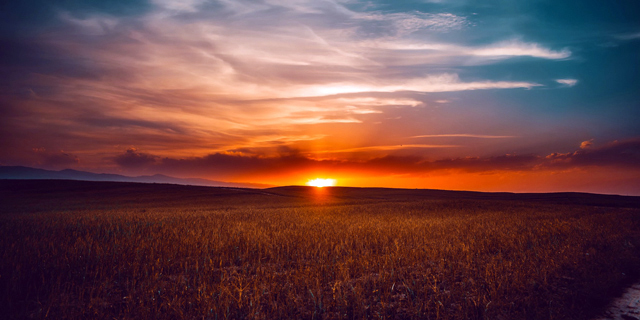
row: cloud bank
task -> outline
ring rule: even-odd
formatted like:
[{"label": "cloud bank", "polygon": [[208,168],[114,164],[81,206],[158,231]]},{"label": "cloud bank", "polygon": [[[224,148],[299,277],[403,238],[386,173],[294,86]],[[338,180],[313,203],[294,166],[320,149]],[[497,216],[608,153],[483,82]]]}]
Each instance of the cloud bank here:
[{"label": "cloud bank", "polygon": [[640,139],[622,141],[615,141],[599,147],[593,147],[590,141],[583,142],[578,150],[570,153],[554,153],[544,156],[529,154],[511,154],[483,157],[469,157],[429,160],[414,156],[386,156],[362,161],[343,159],[317,159],[301,153],[297,150],[289,150],[277,156],[243,155],[215,153],[203,157],[181,158],[162,158],[130,149],[113,160],[119,165],[128,168],[143,165],[154,171],[187,176],[197,174],[201,174],[231,178],[272,175],[284,175],[296,172],[303,174],[315,171],[324,172],[370,174],[383,176],[397,174],[422,174],[447,171],[452,171],[471,173],[483,172],[488,173],[494,172],[517,171],[529,172],[597,168],[624,168],[636,171],[640,170]]}]

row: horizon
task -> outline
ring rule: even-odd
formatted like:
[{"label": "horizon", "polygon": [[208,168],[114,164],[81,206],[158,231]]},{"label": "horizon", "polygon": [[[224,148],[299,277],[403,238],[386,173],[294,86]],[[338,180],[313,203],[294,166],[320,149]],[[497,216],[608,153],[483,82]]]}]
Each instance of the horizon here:
[{"label": "horizon", "polygon": [[52,1],[30,0],[6,4],[0,14],[0,42],[6,53],[0,56],[0,115],[0,166],[21,166],[58,171],[66,169],[134,177],[161,174],[169,177],[282,186],[332,182],[337,186],[501,192],[581,192],[640,196],[640,64],[640,2],[628,0],[608,4],[593,0],[569,3],[546,0],[507,1],[435,0],[408,1],[304,0],[228,1],[224,0]]},{"label": "horizon", "polygon": [[[30,167],[18,166],[13,166],[29,169],[44,170],[52,172],[74,171],[81,173],[88,173],[98,175],[111,175],[123,178],[129,178],[134,180],[103,180],[73,177],[48,177],[10,178],[3,177],[0,173],[0,180],[39,180],[91,182],[148,184],[159,185],[172,185],[190,187],[201,187],[231,189],[244,189],[263,190],[280,188],[297,187],[312,189],[334,188],[338,189],[342,188],[351,189],[378,189],[401,190],[433,191],[471,193],[526,195],[531,194],[547,195],[567,193],[568,194],[583,194],[601,196],[640,197],[638,194],[602,193],[592,192],[570,191],[530,192],[498,191],[484,191],[461,189],[416,188],[375,186],[376,185],[363,187],[342,185],[324,185],[320,186],[307,183],[303,184],[277,185],[270,185],[247,182],[232,182],[189,177],[185,178],[180,178],[159,174],[151,175],[131,176],[108,173],[99,173],[72,169],[50,170]],[[179,181],[143,180],[135,180],[139,178],[152,178],[158,177],[174,179]],[[217,185],[214,183],[231,184],[233,185]],[[205,184],[206,181],[215,184]],[[0,166],[0,168],[8,166]]]}]

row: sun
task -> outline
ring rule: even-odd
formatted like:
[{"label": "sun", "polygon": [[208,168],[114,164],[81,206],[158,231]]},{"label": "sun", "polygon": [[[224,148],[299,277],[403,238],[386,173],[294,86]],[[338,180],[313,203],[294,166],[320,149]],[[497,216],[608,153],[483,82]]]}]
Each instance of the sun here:
[{"label": "sun", "polygon": [[321,187],[335,186],[336,180],[334,179],[329,179],[315,178],[317,179],[309,180],[307,183],[308,186]]}]

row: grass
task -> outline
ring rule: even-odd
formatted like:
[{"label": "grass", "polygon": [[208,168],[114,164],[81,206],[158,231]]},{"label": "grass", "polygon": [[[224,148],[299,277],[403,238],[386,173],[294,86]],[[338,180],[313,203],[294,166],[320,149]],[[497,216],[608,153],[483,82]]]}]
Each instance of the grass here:
[{"label": "grass", "polygon": [[227,189],[118,183],[2,181],[0,185],[0,312],[9,319],[35,318],[70,319],[542,319],[588,319],[597,315],[623,286],[636,279],[640,260],[640,207],[636,198],[609,198],[586,195],[591,205],[562,201],[562,196],[522,197],[457,193],[433,193],[409,190],[284,188],[267,190]]}]

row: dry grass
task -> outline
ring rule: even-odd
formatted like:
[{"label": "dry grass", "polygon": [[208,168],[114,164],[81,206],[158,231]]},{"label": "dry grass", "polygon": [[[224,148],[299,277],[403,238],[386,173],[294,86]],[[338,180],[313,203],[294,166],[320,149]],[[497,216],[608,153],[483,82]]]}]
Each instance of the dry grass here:
[{"label": "dry grass", "polygon": [[274,191],[282,196],[239,190],[119,184],[93,184],[76,187],[16,187],[3,182],[0,222],[0,312],[9,318],[98,319],[514,319],[587,319],[597,314],[624,283],[635,279],[633,273],[640,265],[640,209],[558,204],[516,200],[438,199],[413,195],[384,197],[384,191],[371,191],[375,198],[342,197],[306,189]]}]

